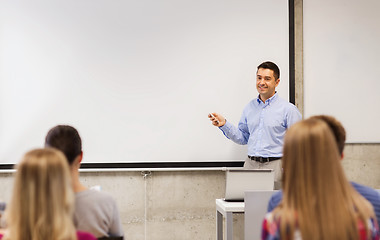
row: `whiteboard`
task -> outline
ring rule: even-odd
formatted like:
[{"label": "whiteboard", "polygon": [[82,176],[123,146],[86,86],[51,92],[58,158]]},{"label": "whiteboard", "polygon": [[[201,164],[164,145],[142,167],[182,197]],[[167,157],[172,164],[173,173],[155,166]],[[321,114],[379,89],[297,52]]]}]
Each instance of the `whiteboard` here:
[{"label": "whiteboard", "polygon": [[269,60],[276,62],[281,69],[281,81],[278,91],[281,98],[288,99],[289,52],[288,11],[287,1],[275,0],[264,1],[230,0],[141,0],[137,1],[127,0],[2,0],[0,4],[0,163],[17,163],[23,154],[30,149],[43,146],[45,136],[49,129],[58,124],[68,124],[77,128],[82,138],[85,163],[155,162],[240,161],[245,159],[247,149],[228,140],[219,129],[211,125],[207,117],[209,112],[219,112],[236,125],[239,120],[242,110],[249,101],[257,96],[255,85],[256,68],[261,62]]},{"label": "whiteboard", "polygon": [[380,83],[378,79],[380,75],[379,61],[380,51],[380,33],[379,29],[380,17],[378,13],[380,9],[380,1],[374,0],[355,1],[351,0],[324,0],[318,1],[304,0],[304,20],[303,24],[304,42],[304,113],[305,117],[317,114],[325,114],[332,115],[342,122],[347,131],[347,142],[354,143],[380,143],[380,128],[378,124],[380,117],[380,95],[378,91],[380,87]]}]

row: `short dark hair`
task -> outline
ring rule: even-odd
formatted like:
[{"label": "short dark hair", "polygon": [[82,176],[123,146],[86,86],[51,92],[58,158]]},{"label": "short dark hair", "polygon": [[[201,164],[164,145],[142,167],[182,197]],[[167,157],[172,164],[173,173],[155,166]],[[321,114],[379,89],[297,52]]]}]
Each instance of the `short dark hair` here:
[{"label": "short dark hair", "polygon": [[343,126],[340,121],[339,121],[335,118],[331,116],[325,115],[318,115],[316,116],[312,116],[311,118],[319,119],[325,122],[329,127],[333,134],[336,141],[339,152],[342,156],[344,148],[346,137],[346,132]]},{"label": "short dark hair", "polygon": [[269,69],[273,71],[274,73],[275,80],[279,79],[280,75],[280,71],[278,66],[275,63],[268,61],[261,63],[257,68],[258,71],[261,68],[265,69]]},{"label": "short dark hair", "polygon": [[82,153],[82,146],[81,139],[78,132],[74,127],[66,125],[59,125],[50,129],[45,139],[45,147],[52,147],[57,149],[63,152],[67,159],[70,165],[74,162],[75,158]]}]

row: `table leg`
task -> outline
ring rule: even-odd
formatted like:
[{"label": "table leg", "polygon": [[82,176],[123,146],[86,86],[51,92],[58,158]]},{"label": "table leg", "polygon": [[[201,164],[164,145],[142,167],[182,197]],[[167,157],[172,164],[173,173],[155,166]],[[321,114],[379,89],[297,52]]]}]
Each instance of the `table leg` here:
[{"label": "table leg", "polygon": [[226,240],[232,240],[233,238],[233,216],[232,212],[228,212],[226,213],[225,224],[226,236]]},{"label": "table leg", "polygon": [[223,240],[223,217],[222,213],[220,213],[217,209],[216,214],[216,239],[219,240]]}]

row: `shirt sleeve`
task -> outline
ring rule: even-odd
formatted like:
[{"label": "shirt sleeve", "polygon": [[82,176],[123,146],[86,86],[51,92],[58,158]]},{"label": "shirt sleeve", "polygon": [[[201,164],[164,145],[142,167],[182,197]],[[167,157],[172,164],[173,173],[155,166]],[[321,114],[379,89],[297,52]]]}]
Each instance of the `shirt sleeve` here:
[{"label": "shirt sleeve", "polygon": [[249,138],[250,132],[249,134],[248,126],[246,120],[246,118],[243,112],[243,114],[240,121],[239,122],[239,127],[234,126],[233,124],[228,121],[221,127],[219,127],[225,136],[229,139],[238,144],[243,145],[247,144]]},{"label": "shirt sleeve", "polygon": [[288,128],[298,121],[302,120],[302,116],[297,107],[292,104],[292,106],[287,115],[287,128]]}]

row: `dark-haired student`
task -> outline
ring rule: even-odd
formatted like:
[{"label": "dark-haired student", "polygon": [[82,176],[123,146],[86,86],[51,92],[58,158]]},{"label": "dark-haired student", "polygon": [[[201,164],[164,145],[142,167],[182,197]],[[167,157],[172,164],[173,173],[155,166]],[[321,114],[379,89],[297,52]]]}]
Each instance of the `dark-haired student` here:
[{"label": "dark-haired student", "polygon": [[276,89],[280,82],[280,71],[278,67],[275,63],[267,61],[262,63],[257,67],[256,78],[256,88],[259,95],[248,103],[244,109],[237,127],[228,121],[220,113],[213,113],[208,115],[213,125],[219,127],[227,138],[238,144],[244,145],[248,144],[248,156],[245,161],[244,168],[257,169],[263,168],[275,170],[275,188],[279,189],[281,185],[281,162],[283,141],[286,130],[293,124],[302,119],[302,117],[296,106],[278,96]]},{"label": "dark-haired student", "polygon": [[123,236],[123,233],[118,209],[115,201],[109,194],[102,192],[86,188],[79,180],[79,169],[83,156],[81,139],[77,130],[73,127],[65,125],[58,125],[50,130],[47,135],[45,141],[45,146],[55,148],[63,152],[67,159],[70,167],[71,176],[73,183],[73,187],[75,194],[75,200],[74,223],[77,229],[83,231],[90,232],[98,238],[104,237]]},{"label": "dark-haired student", "polygon": [[[344,151],[345,142],[346,138],[346,132],[343,126],[340,121],[335,118],[331,116],[325,115],[320,115],[311,117],[312,118],[319,119],[327,123],[334,136],[339,152],[342,160],[344,156],[343,150]],[[356,190],[359,193],[365,198],[373,205],[376,216],[379,221],[380,217],[380,194],[372,188],[353,182],[350,183]],[[268,207],[268,212],[272,211],[282,200],[282,191],[279,191],[272,196],[269,202]]]}]

